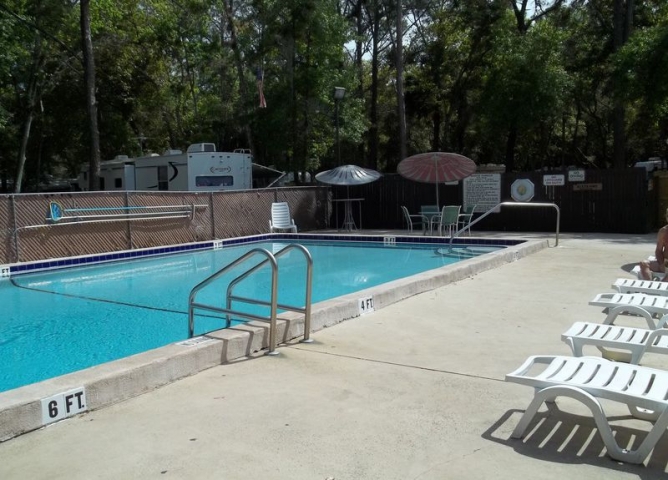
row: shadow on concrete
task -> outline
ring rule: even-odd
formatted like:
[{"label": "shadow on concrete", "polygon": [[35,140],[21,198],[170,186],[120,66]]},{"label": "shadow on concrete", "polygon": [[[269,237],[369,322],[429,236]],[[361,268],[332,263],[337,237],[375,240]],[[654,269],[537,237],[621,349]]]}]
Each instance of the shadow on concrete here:
[{"label": "shadow on concrete", "polygon": [[630,273],[632,269],[636,267],[641,260],[640,258],[638,261],[639,262],[627,264],[621,266],[621,269],[626,272],[629,273]]},{"label": "shadow on concrete", "polygon": [[[555,404],[550,404],[547,411],[539,412],[534,418],[522,439],[510,438],[510,434],[499,435],[498,430],[512,431],[519,421],[524,411],[517,409],[509,410],[487,430],[482,434],[482,438],[513,448],[518,454],[549,462],[565,464],[584,464],[633,474],[642,479],[650,480],[665,477],[668,466],[668,435],[664,434],[642,465],[629,464],[612,459],[606,455],[606,450],[592,417],[576,415],[558,409]],[[617,443],[626,447],[637,448],[649,431],[625,426],[613,425],[613,429]],[[607,418],[611,422],[630,420],[638,421],[629,415]]]}]

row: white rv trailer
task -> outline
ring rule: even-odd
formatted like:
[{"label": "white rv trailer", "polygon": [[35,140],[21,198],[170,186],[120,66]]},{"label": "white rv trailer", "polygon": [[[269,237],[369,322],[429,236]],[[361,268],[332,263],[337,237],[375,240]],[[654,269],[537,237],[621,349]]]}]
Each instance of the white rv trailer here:
[{"label": "white rv trailer", "polygon": [[[100,175],[100,190],[199,191],[241,190],[253,188],[253,171],[269,172],[278,178],[284,173],[269,168],[254,164],[249,150],[240,150],[233,152],[217,152],[214,143],[191,144],[185,154],[178,150],[167,150],[164,154],[133,158],[121,154],[111,161],[101,162]],[[83,190],[88,190],[88,166],[84,166],[79,176],[79,187]]]}]

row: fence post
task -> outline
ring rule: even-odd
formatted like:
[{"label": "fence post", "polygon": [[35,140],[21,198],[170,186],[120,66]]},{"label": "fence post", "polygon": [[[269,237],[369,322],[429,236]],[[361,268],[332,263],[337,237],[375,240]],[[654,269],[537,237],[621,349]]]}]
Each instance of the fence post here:
[{"label": "fence post", "polygon": [[216,239],[215,217],[214,210],[214,193],[212,190],[209,194],[209,199],[211,223],[211,232],[210,239]]},{"label": "fence post", "polygon": [[[132,230],[131,225],[132,222],[128,221],[127,222],[127,227],[126,232],[127,230],[128,249],[132,250],[133,248]],[[129,192],[125,190],[125,207],[129,207],[130,206],[129,201]]]},{"label": "fence post", "polygon": [[14,262],[18,262],[20,257],[19,252],[19,248],[18,232],[17,223],[16,206],[15,195],[10,195],[11,205],[12,219],[14,238]]}]

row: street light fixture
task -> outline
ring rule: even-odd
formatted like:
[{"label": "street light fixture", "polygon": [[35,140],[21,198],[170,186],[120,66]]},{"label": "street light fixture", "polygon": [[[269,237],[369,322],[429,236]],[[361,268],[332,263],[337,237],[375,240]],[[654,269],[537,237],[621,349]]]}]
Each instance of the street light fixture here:
[{"label": "street light fixture", "polygon": [[345,94],[345,88],[341,87],[334,87],[335,112],[336,124],[336,133],[337,155],[337,166],[341,166],[341,157],[339,135],[339,102],[344,98]]}]

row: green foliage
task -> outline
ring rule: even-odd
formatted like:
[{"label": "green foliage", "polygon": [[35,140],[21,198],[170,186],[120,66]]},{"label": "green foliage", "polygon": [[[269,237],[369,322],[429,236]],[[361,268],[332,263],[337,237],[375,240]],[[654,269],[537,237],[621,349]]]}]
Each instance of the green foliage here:
[{"label": "green foliage", "polygon": [[[533,143],[537,141],[541,126],[552,124],[562,116],[563,103],[569,83],[569,77],[563,66],[560,54],[562,42],[565,38],[565,33],[546,22],[539,22],[525,34],[521,34],[510,26],[512,18],[508,15],[505,20],[505,28],[497,30],[496,40],[488,68],[484,75],[484,83],[482,97],[481,126],[500,139],[507,135],[510,127],[516,129],[522,137],[532,137]],[[524,162],[526,167],[535,167],[530,162],[531,149],[525,149],[526,154]],[[502,158],[497,158],[495,163],[502,163]]]},{"label": "green foliage", "polygon": [[637,31],[616,57],[617,74],[623,79],[623,90],[629,99],[642,101],[644,107],[657,116],[664,117],[668,114],[668,21],[666,23]]},{"label": "green foliage", "polygon": [[[191,142],[214,141],[223,150],[252,147],[255,161],[287,170],[320,170],[337,165],[334,86],[345,87],[347,96],[338,104],[342,161],[394,172],[399,156],[394,29],[396,2],[382,1],[364,4],[358,30],[356,4],[325,0],[102,0],[91,3],[102,159],[187,147]],[[668,123],[668,7],[665,0],[636,1],[633,30],[625,47],[612,55],[612,0],[563,2],[562,7],[521,29],[508,0],[439,1],[404,4],[404,83],[409,154],[430,150],[456,151],[482,162],[504,163],[508,149],[514,151],[515,169],[531,169],[569,164],[609,166],[612,148],[612,107],[621,97],[626,111],[627,164],[644,157],[664,154]],[[79,165],[89,162],[78,4],[63,0],[6,0],[0,10],[0,179],[15,176],[23,126],[31,99],[29,85],[35,81],[34,120],[27,150],[26,177],[33,186],[43,173],[65,170],[74,176]],[[377,15],[377,84],[371,88],[373,17]],[[257,69],[262,69],[267,108],[258,108]],[[358,38],[365,49],[362,65],[355,64],[351,41]],[[369,132],[378,132],[378,159],[368,157],[373,140]],[[515,143],[508,142],[512,131],[517,133]]]}]

